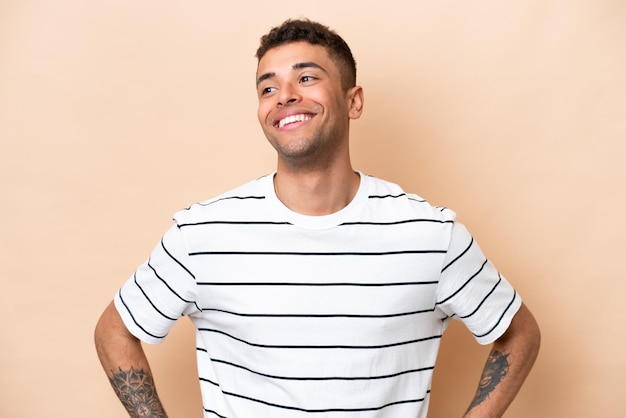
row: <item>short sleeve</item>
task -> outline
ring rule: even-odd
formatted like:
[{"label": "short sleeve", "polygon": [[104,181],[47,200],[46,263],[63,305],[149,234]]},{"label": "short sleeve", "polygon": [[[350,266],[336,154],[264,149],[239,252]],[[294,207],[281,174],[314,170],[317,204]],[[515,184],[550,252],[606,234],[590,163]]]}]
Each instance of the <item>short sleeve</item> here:
[{"label": "short sleeve", "polygon": [[507,280],[497,271],[495,267],[484,255],[476,241],[462,224],[455,222],[452,230],[450,243],[443,267],[437,294],[437,308],[443,312],[446,319],[453,318],[462,321],[480,344],[489,344],[501,336],[507,329],[513,317],[521,305],[521,298]]},{"label": "short sleeve", "polygon": [[189,257],[179,228],[174,224],[166,233],[150,255],[147,261],[142,264],[121,288],[114,298],[115,305],[126,326],[131,333],[142,341],[153,344],[161,343],[177,319],[183,315],[187,315],[199,309],[196,303],[197,287],[195,278],[190,268]]}]

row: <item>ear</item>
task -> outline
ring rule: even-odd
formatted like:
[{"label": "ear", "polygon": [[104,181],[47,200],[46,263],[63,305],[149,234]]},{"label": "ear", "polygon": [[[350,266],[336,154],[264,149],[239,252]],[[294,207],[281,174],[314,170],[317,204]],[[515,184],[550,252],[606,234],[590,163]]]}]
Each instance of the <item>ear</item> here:
[{"label": "ear", "polygon": [[348,90],[347,96],[349,109],[348,115],[350,119],[359,119],[363,111],[364,102],[364,98],[363,89],[361,86],[355,86]]}]

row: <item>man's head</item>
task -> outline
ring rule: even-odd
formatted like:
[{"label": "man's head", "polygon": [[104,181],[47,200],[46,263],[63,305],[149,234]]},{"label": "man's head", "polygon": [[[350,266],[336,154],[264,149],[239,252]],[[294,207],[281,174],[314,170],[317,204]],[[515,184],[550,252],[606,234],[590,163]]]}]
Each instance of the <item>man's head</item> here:
[{"label": "man's head", "polygon": [[344,91],[356,86],[356,64],[349,47],[345,41],[335,32],[323,25],[309,20],[287,20],[279,26],[275,27],[267,34],[262,37],[260,41],[260,45],[256,53],[256,57],[260,61],[267,52],[272,49],[286,44],[298,42],[307,42],[313,45],[318,45],[324,48],[340,70],[342,87]]}]

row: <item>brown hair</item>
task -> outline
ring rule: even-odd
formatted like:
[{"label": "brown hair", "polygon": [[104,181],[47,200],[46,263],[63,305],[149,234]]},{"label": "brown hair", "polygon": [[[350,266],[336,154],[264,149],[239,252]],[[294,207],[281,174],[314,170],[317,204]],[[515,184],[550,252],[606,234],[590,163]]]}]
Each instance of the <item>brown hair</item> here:
[{"label": "brown hair", "polygon": [[271,29],[267,34],[261,37],[260,41],[260,45],[256,52],[256,56],[259,61],[270,49],[290,43],[303,41],[315,45],[323,46],[327,51],[329,55],[335,62],[339,68],[341,76],[341,83],[344,91],[356,85],[356,63],[349,47],[345,41],[335,32],[328,27],[316,22],[305,19],[294,20],[288,19],[280,25]]}]

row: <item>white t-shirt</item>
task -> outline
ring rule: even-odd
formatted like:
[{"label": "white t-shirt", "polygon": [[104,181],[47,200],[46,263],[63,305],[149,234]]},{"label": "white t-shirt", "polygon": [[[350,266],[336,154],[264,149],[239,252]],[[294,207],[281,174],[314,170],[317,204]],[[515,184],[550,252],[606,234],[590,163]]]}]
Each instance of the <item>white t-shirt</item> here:
[{"label": "white t-shirt", "polygon": [[391,183],[362,174],[360,188],[351,203],[343,209],[327,216],[306,216],[287,209],[275,195],[271,175],[267,175],[220,196],[178,212],[171,227],[151,255],[115,296],[115,304],[130,332],[147,343],[160,343],[179,316],[188,315],[197,328],[197,360],[205,417],[244,418],[426,418],[433,370],[442,335],[451,317],[462,321],[480,344],[488,344],[502,335],[522,303],[520,297],[487,259],[451,210],[433,205]]}]

